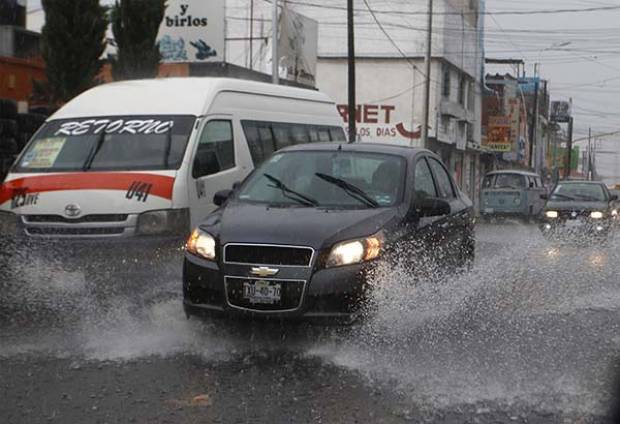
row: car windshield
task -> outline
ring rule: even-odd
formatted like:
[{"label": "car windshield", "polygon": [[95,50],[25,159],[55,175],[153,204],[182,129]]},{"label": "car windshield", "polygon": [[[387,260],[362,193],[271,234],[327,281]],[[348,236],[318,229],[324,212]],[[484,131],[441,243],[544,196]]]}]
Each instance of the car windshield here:
[{"label": "car windshield", "polygon": [[165,170],[178,169],[182,161],[195,118],[188,116],[124,116],[81,119],[54,120],[45,124],[30,143],[16,166],[16,173],[43,172],[105,170]]},{"label": "car windshield", "polygon": [[602,186],[598,184],[584,183],[561,183],[556,186],[549,199],[556,201],[592,201],[601,202],[607,199],[606,194]]},{"label": "car windshield", "polygon": [[255,171],[239,193],[238,200],[245,202],[253,202],[287,206],[317,206],[331,208],[370,208],[394,206],[401,200],[405,168],[404,158],[383,154],[334,151],[304,151],[276,154]]},{"label": "car windshield", "polygon": [[487,176],[483,185],[485,189],[486,188],[525,188],[525,179],[523,175],[519,174],[507,174],[499,174]]}]

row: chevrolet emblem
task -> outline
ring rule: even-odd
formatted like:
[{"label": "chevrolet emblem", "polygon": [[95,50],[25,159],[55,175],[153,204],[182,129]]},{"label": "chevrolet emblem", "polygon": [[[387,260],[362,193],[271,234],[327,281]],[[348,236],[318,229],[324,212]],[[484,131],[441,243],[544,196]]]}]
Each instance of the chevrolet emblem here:
[{"label": "chevrolet emblem", "polygon": [[252,267],[250,273],[257,276],[262,277],[267,277],[274,276],[279,273],[279,269],[275,269],[266,267]]}]

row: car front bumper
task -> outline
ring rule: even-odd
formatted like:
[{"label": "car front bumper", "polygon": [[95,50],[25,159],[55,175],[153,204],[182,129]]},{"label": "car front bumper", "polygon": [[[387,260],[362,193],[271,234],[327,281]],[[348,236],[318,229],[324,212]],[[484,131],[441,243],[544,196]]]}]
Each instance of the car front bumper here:
[{"label": "car front bumper", "polygon": [[594,220],[591,219],[583,220],[551,219],[543,218],[539,226],[542,233],[547,236],[558,237],[572,237],[570,236],[580,237],[584,236],[589,237],[599,237],[603,238],[608,236],[614,225],[614,221],[610,219]]},{"label": "car front bumper", "polygon": [[[227,278],[252,278],[248,273],[246,267],[241,266],[232,271],[228,268],[224,273],[217,263],[202,259],[190,254],[186,254],[183,269],[183,283],[184,307],[187,315],[197,315],[212,314],[228,316],[239,316],[284,319],[349,319],[359,313],[366,300],[370,286],[368,274],[372,266],[368,264],[361,264],[318,270],[308,270],[307,274],[299,276],[298,280],[304,284],[299,300],[294,307],[283,307],[282,309],[262,310],[247,305],[241,306],[230,298],[230,288],[227,283]],[[290,274],[294,271],[282,270]],[[288,284],[284,280],[281,284]],[[231,273],[236,276],[226,275]]]}]

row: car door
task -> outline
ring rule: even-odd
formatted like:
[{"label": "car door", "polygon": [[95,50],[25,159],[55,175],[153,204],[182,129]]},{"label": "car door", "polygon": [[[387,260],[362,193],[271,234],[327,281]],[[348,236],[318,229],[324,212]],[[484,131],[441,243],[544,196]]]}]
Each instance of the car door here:
[{"label": "car door", "polygon": [[468,219],[466,207],[459,196],[454,182],[444,165],[436,158],[429,156],[428,161],[435,182],[437,187],[438,197],[444,200],[450,204],[450,213],[439,217],[434,225],[437,231],[438,241],[437,248],[442,250],[446,259],[456,259],[460,253],[466,232],[466,223]]},{"label": "car door", "polygon": [[190,168],[188,179],[192,226],[194,226],[216,208],[213,202],[214,195],[218,190],[230,189],[235,182],[242,180],[249,171],[246,166],[240,164],[238,149],[235,146],[235,135],[233,121],[230,116],[210,116],[203,123]]},{"label": "car door", "polygon": [[[419,206],[422,201],[428,198],[438,198],[438,193],[437,188],[429,165],[425,154],[416,159],[414,167],[414,171],[412,203],[412,209],[419,212]],[[435,216],[425,217],[418,214],[416,224],[416,233],[415,237],[423,248],[428,251],[438,242],[438,232],[435,226],[440,217]]]}]

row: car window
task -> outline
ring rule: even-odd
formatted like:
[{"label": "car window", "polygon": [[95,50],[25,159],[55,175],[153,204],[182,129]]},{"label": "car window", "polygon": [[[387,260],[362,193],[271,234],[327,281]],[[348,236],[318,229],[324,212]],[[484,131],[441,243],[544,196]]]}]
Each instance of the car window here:
[{"label": "car window", "polygon": [[494,187],[497,188],[521,188],[525,187],[525,177],[520,174],[515,174],[508,173],[504,174],[498,174],[496,177]]},{"label": "car window", "polygon": [[430,166],[437,180],[437,186],[439,193],[439,197],[446,198],[455,198],[456,196],[451,180],[449,175],[441,163],[439,163],[436,159],[430,158],[429,161]]},{"label": "car window", "polygon": [[596,201],[601,202],[607,200],[607,195],[602,185],[589,183],[561,183],[556,186],[549,199],[556,201]]},{"label": "car window", "polygon": [[270,126],[253,121],[243,121],[242,125],[253,162],[256,165],[262,162],[272,154],[273,154],[276,149],[274,143],[274,138]]},{"label": "car window", "polygon": [[199,141],[193,166],[192,175],[195,178],[214,174],[235,167],[234,152],[234,140],[231,120],[212,120],[207,123],[202,132]]},{"label": "car window", "polygon": [[[392,206],[401,201],[406,167],[404,158],[383,154],[349,152],[295,151],[297,152],[277,153],[261,165],[246,182],[238,197],[239,201],[266,203],[276,205],[300,205],[299,199],[313,199],[317,206],[335,208],[369,208],[368,199],[377,206],[382,207]],[[279,184],[283,184],[287,190],[283,190]]]},{"label": "car window", "polygon": [[426,159],[423,158],[418,160],[415,167],[414,184],[414,200],[418,201],[428,197],[437,197],[437,193],[432,174]]}]

